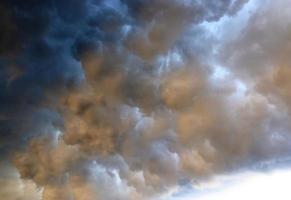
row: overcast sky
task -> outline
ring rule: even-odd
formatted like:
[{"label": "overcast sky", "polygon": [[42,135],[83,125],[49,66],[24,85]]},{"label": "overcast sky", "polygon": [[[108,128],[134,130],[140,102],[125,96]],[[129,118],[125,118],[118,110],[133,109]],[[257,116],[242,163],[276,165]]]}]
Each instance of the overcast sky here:
[{"label": "overcast sky", "polygon": [[0,2],[0,196],[8,200],[152,200],[160,199],[173,200],[207,200],[250,199],[254,198],[287,200],[291,197],[287,187],[291,178],[288,161],[291,151],[291,11],[291,2],[287,0],[91,0],[5,0]]}]

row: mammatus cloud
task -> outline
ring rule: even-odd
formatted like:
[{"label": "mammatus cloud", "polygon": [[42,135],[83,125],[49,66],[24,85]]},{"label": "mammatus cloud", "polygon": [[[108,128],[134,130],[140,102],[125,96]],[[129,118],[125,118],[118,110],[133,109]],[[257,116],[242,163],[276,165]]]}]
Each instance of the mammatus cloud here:
[{"label": "mammatus cloud", "polygon": [[[178,186],[199,181],[218,173],[229,172],[265,160],[287,156],[290,151],[290,131],[289,118],[290,100],[288,76],[291,72],[289,68],[289,4],[287,0],[263,3],[252,13],[242,30],[235,35],[220,38],[219,31],[210,31],[211,25],[221,23],[226,17],[230,20],[240,17],[240,13],[254,1],[238,0],[200,1],[156,0],[152,1],[142,0],[87,0],[35,1],[7,0],[0,4],[1,25],[0,45],[0,148],[3,164],[0,183],[5,186],[0,189],[7,199],[80,200],[115,200],[158,199]],[[280,15],[274,14],[283,9]]]}]

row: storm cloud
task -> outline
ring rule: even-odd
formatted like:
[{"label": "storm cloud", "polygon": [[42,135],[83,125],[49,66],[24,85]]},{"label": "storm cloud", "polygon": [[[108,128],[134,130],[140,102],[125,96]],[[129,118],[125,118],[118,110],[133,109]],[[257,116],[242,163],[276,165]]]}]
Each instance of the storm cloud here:
[{"label": "storm cloud", "polygon": [[[290,63],[290,3],[286,0],[260,2],[255,0],[207,0],[203,1],[177,0],[29,0],[8,0],[0,2],[0,150],[1,154],[0,173],[0,192],[9,200],[41,199],[46,200],[118,200],[157,199],[169,194],[179,186],[205,179],[219,173],[229,172],[267,160],[288,157],[291,151],[290,136],[291,83],[288,78],[291,74]],[[240,28],[228,24],[242,23]]]}]

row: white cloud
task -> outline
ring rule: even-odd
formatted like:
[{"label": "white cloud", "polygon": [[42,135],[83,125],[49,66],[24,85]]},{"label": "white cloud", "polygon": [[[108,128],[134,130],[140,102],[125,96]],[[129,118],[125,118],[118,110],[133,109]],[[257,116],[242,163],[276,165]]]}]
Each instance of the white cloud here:
[{"label": "white cloud", "polygon": [[184,195],[180,194],[176,197],[169,199],[172,200],[235,200],[241,200],[252,199],[257,200],[261,199],[268,200],[273,200],[277,199],[282,200],[291,200],[291,192],[290,188],[291,180],[291,169],[286,169],[284,170],[279,170],[267,173],[251,172],[247,172],[224,177],[219,177],[208,185],[205,185],[192,192],[188,193]]}]

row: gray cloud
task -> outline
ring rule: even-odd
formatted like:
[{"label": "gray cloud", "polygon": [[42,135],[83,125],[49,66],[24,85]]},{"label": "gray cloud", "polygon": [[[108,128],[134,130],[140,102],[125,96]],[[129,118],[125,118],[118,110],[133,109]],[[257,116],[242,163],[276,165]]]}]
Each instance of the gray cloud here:
[{"label": "gray cloud", "polygon": [[[11,184],[0,190],[11,199],[28,199],[18,188],[29,180],[41,188],[34,198],[47,200],[60,199],[89,200],[157,199],[179,185],[200,180],[218,173],[231,171],[260,161],[288,155],[290,151],[289,136],[289,86],[288,29],[283,18],[289,16],[287,11],[275,16],[273,9],[278,10],[288,3],[283,0],[273,3],[267,3],[253,14],[241,33],[222,41],[202,23],[215,24],[227,17],[231,20],[249,1],[211,1],[143,0],[133,1],[127,0],[47,1],[39,2],[32,0],[25,3],[17,0],[1,3],[0,9],[4,19],[4,32],[0,34],[0,41],[5,41],[0,49],[0,126],[0,149],[3,154],[3,160],[14,165],[19,174],[14,170]],[[223,66],[229,74],[225,77],[213,78],[217,64]],[[16,41],[17,45],[10,45],[11,41]]]}]

